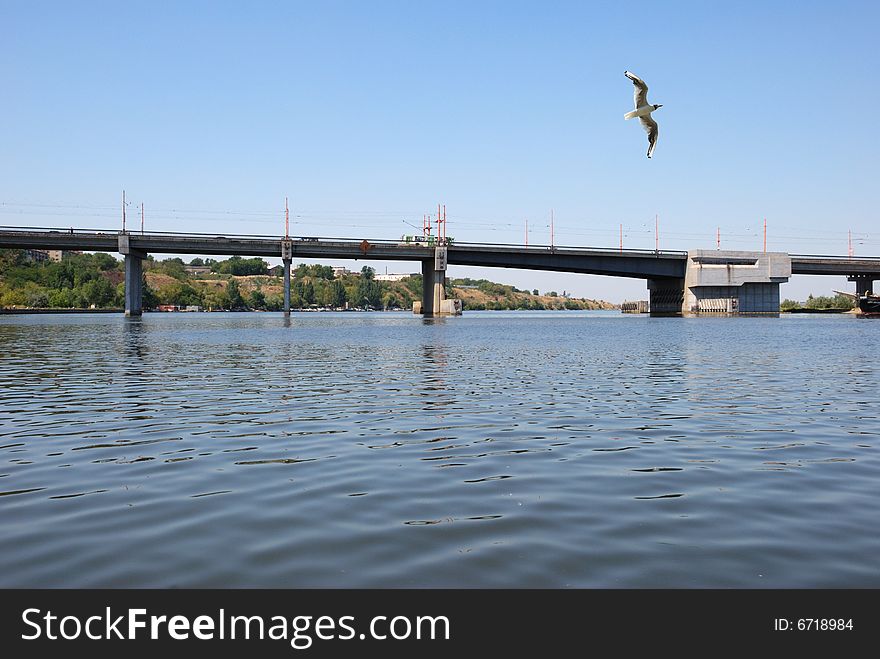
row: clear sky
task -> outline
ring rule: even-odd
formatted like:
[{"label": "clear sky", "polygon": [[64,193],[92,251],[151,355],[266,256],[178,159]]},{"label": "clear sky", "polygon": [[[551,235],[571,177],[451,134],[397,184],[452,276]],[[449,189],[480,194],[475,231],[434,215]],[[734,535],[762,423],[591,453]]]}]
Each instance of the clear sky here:
[{"label": "clear sky", "polygon": [[[445,202],[449,234],[460,241],[523,243],[528,220],[530,245],[549,244],[549,214],[555,209],[555,244],[617,247],[622,223],[625,247],[654,249],[654,216],[658,214],[662,249],[714,249],[719,227],[722,249],[760,249],[763,218],[768,221],[768,249],[795,253],[846,254],[848,229],[857,255],[880,255],[877,128],[880,4],[873,2],[309,2],[49,2],[0,0],[0,225],[119,228],[121,190],[134,205],[145,202],[147,230],[282,234],[284,197],[290,196],[294,235],[397,238]],[[591,276],[453,267],[451,275],[485,276],[506,283],[615,300],[646,298],[644,281]],[[653,159],[646,159],[647,137],[637,122],[622,120],[633,105],[626,68],[647,81],[661,132]],[[796,298],[852,287],[842,278],[795,277],[781,295]],[[378,271],[418,270],[405,264],[376,262]]]}]

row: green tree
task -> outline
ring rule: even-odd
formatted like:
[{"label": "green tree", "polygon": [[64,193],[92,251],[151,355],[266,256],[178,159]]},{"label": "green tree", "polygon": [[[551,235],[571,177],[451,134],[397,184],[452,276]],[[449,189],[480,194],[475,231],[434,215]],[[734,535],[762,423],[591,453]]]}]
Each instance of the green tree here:
[{"label": "green tree", "polygon": [[[415,297],[420,297],[422,293],[423,280],[422,275],[413,275],[402,280],[401,282]],[[466,279],[464,280],[454,280],[454,283],[462,285],[469,285],[461,282],[471,281]]]},{"label": "green tree", "polygon": [[248,298],[248,302],[250,307],[254,309],[262,309],[266,308],[266,297],[260,289],[254,289],[249,293]]},{"label": "green tree", "polygon": [[102,271],[107,271],[118,270],[122,264],[108,253],[99,253],[91,255],[95,267]]},{"label": "green tree", "polygon": [[87,282],[82,288],[82,293],[89,305],[93,304],[97,307],[109,306],[115,298],[116,289],[106,277],[100,277]]},{"label": "green tree", "polygon": [[363,266],[361,270],[361,277],[365,279],[370,280],[374,279],[375,273],[374,268],[367,266]]},{"label": "green tree", "polygon": [[292,273],[295,278],[304,278],[309,277],[317,279],[330,280],[334,279],[334,274],[332,266],[325,266],[317,264],[310,265],[299,263]]},{"label": "green tree", "polygon": [[311,281],[307,279],[302,285],[300,294],[305,305],[311,305],[315,304],[315,290],[313,285]]},{"label": "green tree", "polygon": [[401,308],[401,303],[398,297],[395,293],[389,291],[382,296],[382,304],[385,309],[394,309]]},{"label": "green tree", "polygon": [[205,292],[203,296],[203,303],[206,308],[214,310],[215,309],[230,309],[230,298],[224,290],[211,289]]},{"label": "green tree", "polygon": [[268,267],[264,260],[258,257],[246,259],[239,256],[234,256],[229,259],[216,264],[216,271],[212,263],[212,270],[222,274],[230,274],[235,276],[258,275],[263,275],[268,274]]},{"label": "green tree", "polygon": [[346,302],[346,293],[345,288],[341,281],[335,280],[331,283],[332,297],[332,306],[336,308],[344,307]]},{"label": "green tree", "polygon": [[245,303],[242,297],[239,284],[235,279],[230,279],[227,284],[226,289],[226,293],[228,300],[228,308],[235,310],[241,309],[245,307]]},{"label": "green tree", "polygon": [[25,295],[27,306],[34,308],[40,308],[49,306],[47,290],[42,287],[38,284],[34,282],[27,282],[21,292]]},{"label": "green tree", "polygon": [[176,279],[184,279],[188,276],[185,270],[185,265],[182,259],[176,257],[156,262],[149,268],[175,278]]},{"label": "green tree", "polygon": [[276,294],[271,294],[265,297],[265,306],[268,310],[273,311],[278,311],[282,310],[283,306],[283,296]]},{"label": "green tree", "polygon": [[72,289],[65,288],[52,291],[49,295],[49,306],[56,308],[71,308],[77,306],[77,302],[76,297]]},{"label": "green tree", "polygon": [[356,300],[355,302],[356,306],[363,306],[371,308],[377,308],[381,306],[381,301],[382,290],[380,284],[373,279],[362,277],[357,287]]}]

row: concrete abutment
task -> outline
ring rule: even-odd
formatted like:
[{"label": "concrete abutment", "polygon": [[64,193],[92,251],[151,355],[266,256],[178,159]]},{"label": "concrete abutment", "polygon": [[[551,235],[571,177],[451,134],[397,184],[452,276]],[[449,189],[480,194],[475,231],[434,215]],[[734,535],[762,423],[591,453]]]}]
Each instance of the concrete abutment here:
[{"label": "concrete abutment", "polygon": [[650,309],[653,315],[677,314],[694,315],[718,313],[727,314],[747,313],[752,314],[779,313],[780,307],[779,285],[788,281],[791,275],[791,258],[785,253],[707,250],[689,250],[684,279],[649,279]]}]

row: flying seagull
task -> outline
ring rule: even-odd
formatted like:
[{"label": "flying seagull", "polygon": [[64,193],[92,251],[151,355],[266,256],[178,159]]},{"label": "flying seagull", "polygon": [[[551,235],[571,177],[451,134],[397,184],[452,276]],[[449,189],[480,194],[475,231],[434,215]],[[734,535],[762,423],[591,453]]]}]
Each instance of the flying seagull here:
[{"label": "flying seagull", "polygon": [[642,127],[647,131],[649,146],[646,157],[651,158],[658,136],[658,126],[652,117],[651,113],[661,107],[663,104],[648,104],[647,99],[648,87],[644,81],[629,71],[625,71],[625,76],[633,82],[634,86],[634,100],[635,110],[627,113],[623,116],[627,120],[635,117],[639,117]]}]

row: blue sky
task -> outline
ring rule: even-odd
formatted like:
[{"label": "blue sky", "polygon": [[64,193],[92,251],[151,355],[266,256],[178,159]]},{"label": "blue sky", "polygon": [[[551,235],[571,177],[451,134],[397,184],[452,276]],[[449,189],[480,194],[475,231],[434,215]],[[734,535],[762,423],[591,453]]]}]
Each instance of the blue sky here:
[{"label": "blue sky", "polygon": [[[724,249],[760,249],[762,220],[768,218],[768,248],[795,253],[847,254],[847,230],[853,231],[856,255],[880,255],[877,147],[871,109],[878,105],[877,2],[602,2],[311,2],[52,3],[0,1],[0,126],[0,225],[118,227],[121,189],[134,204],[146,203],[147,229],[272,235],[283,231],[283,197],[290,196],[295,234],[396,239],[440,203],[447,204],[449,234],[462,241],[522,243],[528,219],[531,244],[549,243],[549,209],[554,210],[557,245],[617,246],[622,223],[625,247],[654,248],[654,214],[660,217],[661,248],[714,248],[717,227]],[[644,282],[609,277],[458,268],[453,275],[484,276],[525,287],[617,300],[646,297]],[[647,138],[637,122],[622,119],[632,107],[632,85],[622,74],[627,68],[647,80],[661,132],[653,160],[646,159]],[[784,298],[847,288],[844,278],[797,278],[782,289]],[[391,272],[417,268],[388,263]]]}]

